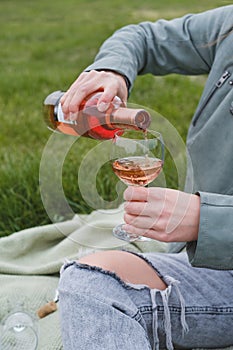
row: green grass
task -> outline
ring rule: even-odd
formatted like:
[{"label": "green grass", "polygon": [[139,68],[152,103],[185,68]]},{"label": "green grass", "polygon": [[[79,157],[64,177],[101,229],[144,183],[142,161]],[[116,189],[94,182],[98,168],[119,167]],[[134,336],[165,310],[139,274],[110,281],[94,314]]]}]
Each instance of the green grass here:
[{"label": "green grass", "polygon": [[[0,63],[0,115],[1,119],[0,148],[0,237],[25,228],[51,222],[41,200],[39,184],[39,169],[42,155],[51,134],[43,122],[42,103],[46,95],[57,89],[66,90],[76,77],[93,59],[100,45],[113,31],[126,24],[147,20],[154,20],[161,17],[169,19],[190,12],[196,12],[227,4],[227,2],[210,0],[166,0],[162,2],[158,0],[133,1],[117,0],[70,0],[53,2],[45,0],[0,0],[0,19],[1,27],[0,44],[1,48]],[[202,90],[204,79],[192,79],[173,75],[156,79],[150,75],[137,78],[129,101],[156,110],[170,120],[185,141],[188,125]],[[93,209],[84,199],[80,191],[77,180],[78,168],[85,154],[99,143],[95,141],[82,138],[72,146],[64,162],[62,182],[67,200],[74,212],[87,213]],[[117,196],[115,188],[116,180],[107,164],[99,170],[96,182],[99,195],[106,201],[116,200]],[[165,169],[167,186],[177,187],[177,175],[171,160],[168,160]],[[57,219],[63,220],[67,217],[57,212]],[[58,156],[55,149],[51,156],[54,162]]]}]

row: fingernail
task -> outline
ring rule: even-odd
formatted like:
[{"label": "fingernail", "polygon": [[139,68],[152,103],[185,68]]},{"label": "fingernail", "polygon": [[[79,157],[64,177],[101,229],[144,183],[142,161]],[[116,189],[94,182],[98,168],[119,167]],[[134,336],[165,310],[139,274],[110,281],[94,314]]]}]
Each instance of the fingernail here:
[{"label": "fingernail", "polygon": [[108,109],[110,104],[105,102],[102,102],[98,104],[97,107],[100,112],[104,112]]}]

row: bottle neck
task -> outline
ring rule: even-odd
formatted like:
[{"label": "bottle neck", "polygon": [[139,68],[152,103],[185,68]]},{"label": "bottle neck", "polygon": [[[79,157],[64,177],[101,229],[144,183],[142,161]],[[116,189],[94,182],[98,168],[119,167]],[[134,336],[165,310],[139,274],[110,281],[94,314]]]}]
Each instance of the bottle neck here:
[{"label": "bottle neck", "polygon": [[112,113],[105,119],[109,119],[109,123],[106,125],[110,124],[114,127],[122,128],[123,129],[129,127],[137,129],[141,129],[146,130],[149,126],[151,122],[151,117],[149,113],[146,110],[142,109],[135,109],[131,108],[119,107],[119,108],[112,111]]}]

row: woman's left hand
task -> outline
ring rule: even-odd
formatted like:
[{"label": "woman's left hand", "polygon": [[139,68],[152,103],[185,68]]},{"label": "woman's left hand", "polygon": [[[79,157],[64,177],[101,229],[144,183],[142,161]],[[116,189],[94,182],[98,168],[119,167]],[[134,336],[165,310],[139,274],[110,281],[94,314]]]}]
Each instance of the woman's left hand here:
[{"label": "woman's left hand", "polygon": [[198,195],[191,194],[176,190],[165,188],[153,187],[149,188],[139,187],[129,187],[124,191],[125,207],[125,212],[124,219],[126,224],[122,227],[127,231],[136,235],[149,237],[156,240],[167,242],[185,242],[197,240],[198,234],[200,211],[200,199]]}]

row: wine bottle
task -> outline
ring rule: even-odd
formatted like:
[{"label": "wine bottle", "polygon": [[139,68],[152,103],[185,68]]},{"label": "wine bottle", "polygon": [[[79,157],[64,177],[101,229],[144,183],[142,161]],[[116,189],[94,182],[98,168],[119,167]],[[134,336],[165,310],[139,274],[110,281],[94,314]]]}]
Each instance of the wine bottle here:
[{"label": "wine bottle", "polygon": [[80,108],[77,114],[77,118],[74,120],[65,119],[64,116],[61,105],[60,100],[64,93],[61,91],[55,91],[46,97],[44,101],[44,118],[46,123],[49,128],[58,132],[70,135],[88,137],[101,140],[112,139],[116,131],[127,128],[132,129],[141,129],[146,130],[150,124],[151,120],[150,114],[146,110],[142,109],[127,108],[123,106],[123,104],[119,97],[115,97],[110,104],[106,112],[100,112],[97,107],[97,104],[102,92],[97,92],[90,95],[82,101]]}]

